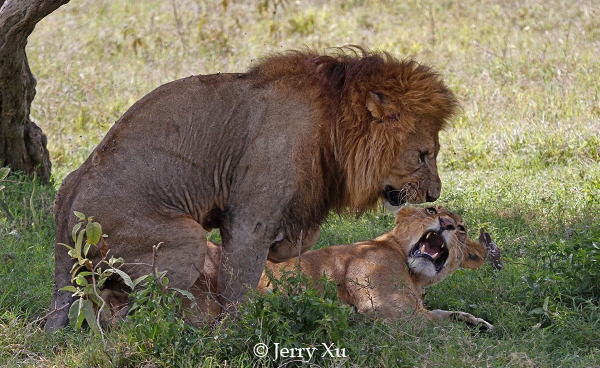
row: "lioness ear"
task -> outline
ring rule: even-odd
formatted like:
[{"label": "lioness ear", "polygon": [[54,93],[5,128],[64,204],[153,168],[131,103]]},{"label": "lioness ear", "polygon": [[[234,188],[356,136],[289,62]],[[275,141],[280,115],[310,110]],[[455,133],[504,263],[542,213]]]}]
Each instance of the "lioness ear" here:
[{"label": "lioness ear", "polygon": [[476,269],[482,266],[487,256],[487,251],[485,247],[480,244],[469,239],[467,239],[467,246],[464,259],[461,265],[462,268]]},{"label": "lioness ear", "polygon": [[369,91],[366,97],[366,107],[370,112],[373,117],[377,119],[383,119],[384,113],[382,105],[383,101],[383,96],[379,94]]}]

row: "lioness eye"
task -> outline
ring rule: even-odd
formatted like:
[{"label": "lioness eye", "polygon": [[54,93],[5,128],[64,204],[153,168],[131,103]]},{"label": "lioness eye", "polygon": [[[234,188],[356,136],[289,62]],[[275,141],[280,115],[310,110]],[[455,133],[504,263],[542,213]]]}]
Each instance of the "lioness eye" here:
[{"label": "lioness eye", "polygon": [[421,163],[425,163],[426,156],[428,155],[428,152],[424,152],[420,153],[419,159]]},{"label": "lioness eye", "polygon": [[437,212],[437,210],[433,207],[427,207],[426,210],[428,214],[436,214]]},{"label": "lioness eye", "polygon": [[459,227],[457,227],[459,231],[464,232],[466,232],[466,230],[464,226],[460,225],[457,226]]}]

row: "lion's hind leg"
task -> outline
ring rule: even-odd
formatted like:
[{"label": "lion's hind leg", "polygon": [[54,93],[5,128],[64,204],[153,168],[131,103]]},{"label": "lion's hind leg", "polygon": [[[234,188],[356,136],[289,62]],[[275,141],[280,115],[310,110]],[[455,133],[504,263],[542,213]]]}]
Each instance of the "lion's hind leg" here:
[{"label": "lion's hind leg", "polygon": [[[133,223],[130,217],[124,217],[116,224],[115,220],[105,230],[108,236],[107,241],[111,256],[124,258],[124,265],[119,268],[134,280],[146,275],[165,272],[165,276],[168,280],[168,288],[190,291],[199,276],[203,266],[206,252],[206,233],[202,226],[188,216],[174,217],[156,217],[150,221],[147,216],[144,222]],[[130,290],[118,277],[115,283],[107,283],[101,294],[107,305],[106,318],[109,322],[122,320],[129,310],[129,293],[145,287],[143,282],[137,285],[135,290]],[[182,302],[185,313],[196,304],[189,300],[185,296],[181,295]]]},{"label": "lion's hind leg", "polygon": [[108,326],[116,324],[124,320],[129,310],[129,293],[119,290],[115,290],[106,288],[99,295],[104,303],[103,308],[100,312],[100,320],[103,326]]},{"label": "lion's hind leg", "polygon": [[166,275],[169,280],[169,287],[176,288],[189,291],[202,271],[207,250],[206,232],[201,225],[189,217],[182,217],[178,218],[167,218],[150,223],[146,223],[143,229],[138,229],[139,233],[144,233],[143,237],[127,239],[125,236],[121,238],[124,244],[138,244],[135,253],[124,259],[126,263],[139,264],[130,269],[134,272],[130,276],[136,278],[155,271],[160,272],[166,271]]}]

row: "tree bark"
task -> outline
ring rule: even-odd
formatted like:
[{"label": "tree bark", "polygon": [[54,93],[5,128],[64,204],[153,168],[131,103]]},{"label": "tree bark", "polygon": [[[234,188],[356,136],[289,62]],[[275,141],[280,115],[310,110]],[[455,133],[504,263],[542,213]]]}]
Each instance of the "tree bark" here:
[{"label": "tree bark", "polygon": [[33,31],[38,22],[61,6],[69,2],[69,0],[0,0],[0,166],[10,166],[12,170],[30,173],[36,172],[38,177],[45,182],[49,182],[51,171],[51,164],[48,151],[46,147],[47,139],[44,133],[30,118],[30,108],[35,95],[36,80],[29,67],[25,49],[28,37]]}]

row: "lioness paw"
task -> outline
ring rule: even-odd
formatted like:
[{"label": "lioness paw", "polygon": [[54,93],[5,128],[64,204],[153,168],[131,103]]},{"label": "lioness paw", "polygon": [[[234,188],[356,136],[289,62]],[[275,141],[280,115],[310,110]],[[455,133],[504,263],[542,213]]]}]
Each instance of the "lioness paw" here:
[{"label": "lioness paw", "polygon": [[493,325],[483,319],[479,318],[476,317],[469,313],[463,312],[456,312],[455,314],[455,318],[466,323],[471,326],[478,326],[481,328],[479,329],[487,330],[491,330],[495,327]]}]

